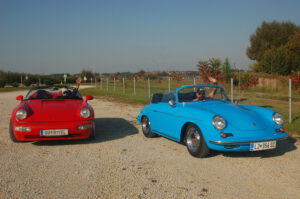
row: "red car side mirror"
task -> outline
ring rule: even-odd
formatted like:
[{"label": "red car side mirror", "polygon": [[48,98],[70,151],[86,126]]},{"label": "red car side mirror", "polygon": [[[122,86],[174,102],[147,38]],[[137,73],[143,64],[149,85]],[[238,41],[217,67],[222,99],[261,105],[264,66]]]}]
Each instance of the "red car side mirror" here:
[{"label": "red car side mirror", "polygon": [[86,96],[85,98],[85,102],[89,101],[87,100],[92,100],[93,98],[93,96]]},{"label": "red car side mirror", "polygon": [[16,97],[16,100],[18,100],[22,102],[23,101],[23,97],[24,96],[20,95]]}]

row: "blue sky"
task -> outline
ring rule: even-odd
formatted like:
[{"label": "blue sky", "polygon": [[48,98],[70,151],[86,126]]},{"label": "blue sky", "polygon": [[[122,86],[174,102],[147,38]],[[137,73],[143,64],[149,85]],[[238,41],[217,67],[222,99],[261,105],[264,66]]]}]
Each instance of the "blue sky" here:
[{"label": "blue sky", "polygon": [[249,37],[263,21],[291,21],[300,26],[300,1],[296,0],[179,0],[80,0],[0,0],[0,69],[8,71],[45,74],[60,73],[79,73],[83,69],[88,69],[98,73],[113,72],[137,72],[142,69],[147,71],[158,70],[197,70],[196,65],[199,60],[206,60],[213,57],[223,59],[228,58],[237,68],[246,69],[251,62],[246,55],[246,49],[249,45]]}]

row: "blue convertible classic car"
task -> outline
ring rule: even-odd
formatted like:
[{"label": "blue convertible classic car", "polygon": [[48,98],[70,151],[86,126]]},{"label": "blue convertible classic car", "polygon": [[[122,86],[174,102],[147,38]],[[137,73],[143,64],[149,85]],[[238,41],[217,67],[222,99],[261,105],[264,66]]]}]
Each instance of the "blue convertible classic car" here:
[{"label": "blue convertible classic car", "polygon": [[285,132],[283,125],[283,116],[276,111],[257,106],[236,104],[231,103],[222,87],[214,85],[190,85],[177,88],[176,91],[162,94],[158,93],[154,94],[150,104],[143,108],[137,118],[142,125],[143,134],[147,137],[153,137],[157,134],[178,142],[185,143],[190,154],[196,157],[204,157],[209,153],[210,149],[222,151],[255,151],[273,149],[275,148],[278,140],[286,139],[288,136]]}]

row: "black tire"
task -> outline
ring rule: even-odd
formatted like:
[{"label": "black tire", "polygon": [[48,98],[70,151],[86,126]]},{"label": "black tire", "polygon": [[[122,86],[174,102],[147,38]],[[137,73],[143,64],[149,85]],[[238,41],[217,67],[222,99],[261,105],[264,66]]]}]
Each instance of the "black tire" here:
[{"label": "black tire", "polygon": [[186,145],[188,150],[191,155],[195,157],[202,158],[208,155],[209,151],[210,151],[203,136],[201,131],[197,126],[193,124],[189,124],[186,129],[185,136]]},{"label": "black tire", "polygon": [[95,125],[94,126],[92,130],[92,133],[90,135],[88,139],[90,140],[94,140],[96,136]]},{"label": "black tire", "polygon": [[13,142],[20,142],[19,139],[18,141],[14,134],[12,126],[12,121],[10,120],[9,128],[9,132],[10,138]]},{"label": "black tire", "polygon": [[150,121],[147,116],[143,116],[142,121],[142,129],[144,136],[148,138],[152,138],[156,136],[156,134],[151,131],[151,126]]}]

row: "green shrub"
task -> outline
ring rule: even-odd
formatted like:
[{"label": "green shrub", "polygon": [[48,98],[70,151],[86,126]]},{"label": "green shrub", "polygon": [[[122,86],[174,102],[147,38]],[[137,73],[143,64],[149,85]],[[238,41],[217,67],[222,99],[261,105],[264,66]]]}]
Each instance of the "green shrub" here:
[{"label": "green shrub", "polygon": [[31,85],[31,81],[29,80],[24,80],[23,83],[26,87],[29,87]]},{"label": "green shrub", "polygon": [[14,82],[10,85],[14,87],[19,87],[19,84],[16,82]]},{"label": "green shrub", "polygon": [[6,84],[6,82],[4,80],[0,79],[0,88],[3,88]]},{"label": "green shrub", "polygon": [[46,79],[45,78],[44,83],[46,86],[51,86],[55,84],[56,83],[52,80],[50,79]]}]

